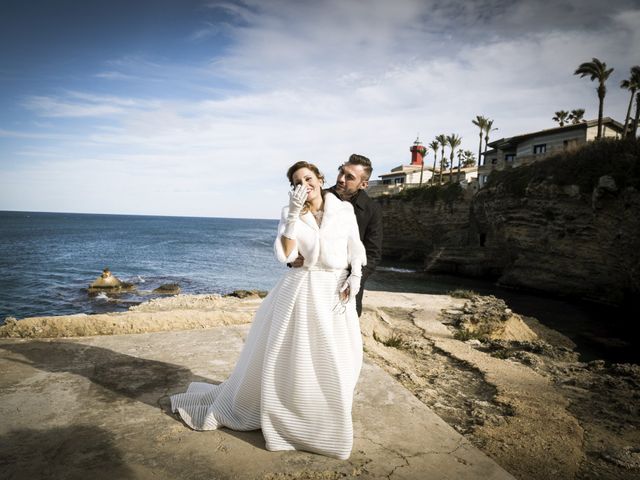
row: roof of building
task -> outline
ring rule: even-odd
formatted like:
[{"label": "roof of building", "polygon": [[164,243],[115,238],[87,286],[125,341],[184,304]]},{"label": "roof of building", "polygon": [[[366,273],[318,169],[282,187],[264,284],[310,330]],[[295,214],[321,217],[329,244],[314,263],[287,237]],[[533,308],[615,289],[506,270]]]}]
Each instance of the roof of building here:
[{"label": "roof of building", "polygon": [[391,169],[391,172],[397,172],[404,171],[411,172],[422,169],[420,165],[400,165]]},{"label": "roof of building", "polygon": [[[401,165],[394,168],[388,173],[377,175],[380,177],[404,175],[416,172],[416,171],[420,171],[423,167],[419,165]],[[425,165],[423,170],[433,171],[433,168]]]},{"label": "roof of building", "polygon": [[[577,124],[572,124],[533,132],[511,137],[503,138],[488,143],[488,146],[494,149],[499,148],[503,150],[506,148],[514,146],[530,138],[545,135],[553,134],[566,131],[576,130],[596,126],[598,122],[596,118],[595,120],[584,121]],[[607,125],[620,132],[624,129],[623,125],[609,117],[603,117],[603,125]],[[487,155],[495,152],[492,150],[485,152],[481,155]]]},{"label": "roof of building", "polygon": [[[468,167],[464,167],[460,168],[460,172],[465,172],[463,173],[476,171],[478,167],[476,166],[470,166]],[[452,172],[454,175],[458,173],[458,169],[455,165],[453,168],[453,172]],[[444,172],[443,170],[443,175],[449,175],[450,171],[449,170],[445,170]]]}]

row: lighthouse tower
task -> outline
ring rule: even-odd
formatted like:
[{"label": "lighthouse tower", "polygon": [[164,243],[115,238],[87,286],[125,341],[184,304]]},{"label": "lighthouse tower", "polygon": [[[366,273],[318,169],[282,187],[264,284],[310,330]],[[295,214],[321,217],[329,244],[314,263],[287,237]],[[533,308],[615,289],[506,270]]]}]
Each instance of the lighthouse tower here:
[{"label": "lighthouse tower", "polygon": [[422,166],[423,164],[423,158],[426,153],[426,148],[422,144],[418,137],[417,137],[413,144],[410,148],[411,154],[411,165],[415,165]]}]

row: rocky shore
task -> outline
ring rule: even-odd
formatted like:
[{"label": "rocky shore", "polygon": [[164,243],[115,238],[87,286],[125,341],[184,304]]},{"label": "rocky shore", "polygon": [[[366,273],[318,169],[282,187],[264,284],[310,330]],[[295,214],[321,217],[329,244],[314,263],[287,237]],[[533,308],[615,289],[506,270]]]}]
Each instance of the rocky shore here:
[{"label": "rocky shore", "polygon": [[414,295],[397,295],[407,300],[396,306],[383,296],[370,303],[363,328],[367,353],[372,358],[446,421],[516,477],[524,479],[633,479],[640,474],[640,366],[630,364],[608,364],[604,361],[580,362],[570,339],[545,327],[533,318],[522,317],[513,312],[499,298],[474,296],[457,302],[457,308],[442,309],[439,319],[444,329],[436,331],[420,323],[425,308]]},{"label": "rocky shore", "polygon": [[[580,362],[571,340],[539,323],[536,319],[520,316],[500,299],[462,292],[463,298],[439,295],[382,292],[366,292],[365,309],[361,321],[366,357],[380,367],[410,392],[413,397],[431,410],[517,479],[633,479],[640,475],[640,366],[629,364],[612,364],[602,361]],[[147,302],[124,313],[87,316],[42,317],[8,322],[0,328],[0,336],[26,339],[205,329],[223,325],[244,325],[250,321],[261,300],[257,294],[243,298],[208,295],[179,295]],[[366,464],[350,472],[325,478],[361,477],[368,478]]]},{"label": "rocky shore", "polygon": [[119,312],[89,315],[83,314],[56,316],[34,317],[18,320],[10,317],[5,320],[5,324],[0,326],[0,337],[15,338],[46,338],[77,337],[99,335],[112,335],[209,328],[217,326],[245,324],[250,322],[261,301],[261,292],[252,292],[240,291],[226,296],[214,295],[180,295],[155,299],[132,307],[126,312]]}]

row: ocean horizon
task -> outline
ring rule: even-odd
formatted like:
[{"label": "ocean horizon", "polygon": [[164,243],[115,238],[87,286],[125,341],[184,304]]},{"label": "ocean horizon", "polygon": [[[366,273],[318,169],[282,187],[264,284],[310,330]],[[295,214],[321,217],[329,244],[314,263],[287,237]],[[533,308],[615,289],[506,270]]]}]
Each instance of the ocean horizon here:
[{"label": "ocean horizon", "polygon": [[279,220],[276,218],[231,217],[217,216],[187,215],[173,215],[155,214],[133,213],[107,213],[85,212],[75,212],[41,211],[17,210],[0,210],[0,215],[5,214],[50,214],[73,215],[117,216],[136,217],[152,217],[175,218],[201,218],[235,220]]}]

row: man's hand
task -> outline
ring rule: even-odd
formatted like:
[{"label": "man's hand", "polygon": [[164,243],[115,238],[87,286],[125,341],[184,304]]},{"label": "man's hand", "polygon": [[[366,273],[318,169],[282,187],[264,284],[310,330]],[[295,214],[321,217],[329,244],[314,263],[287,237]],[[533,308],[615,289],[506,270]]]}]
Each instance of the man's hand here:
[{"label": "man's hand", "polygon": [[290,266],[294,268],[299,268],[303,266],[304,262],[304,258],[303,256],[299,254],[297,258],[292,262],[291,262]]}]

